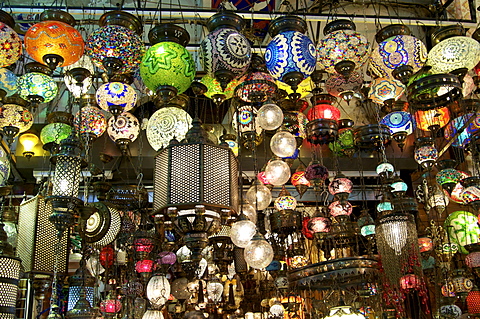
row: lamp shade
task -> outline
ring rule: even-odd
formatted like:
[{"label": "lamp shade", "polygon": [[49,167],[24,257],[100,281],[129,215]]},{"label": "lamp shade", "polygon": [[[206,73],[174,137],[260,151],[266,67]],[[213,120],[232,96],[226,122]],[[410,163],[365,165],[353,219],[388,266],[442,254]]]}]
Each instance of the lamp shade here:
[{"label": "lamp shade", "polygon": [[390,100],[398,100],[405,90],[405,86],[401,82],[396,80],[392,78],[376,78],[371,83],[369,92],[368,97],[370,99],[374,102],[378,104],[384,104],[385,101]]},{"label": "lamp shade", "polygon": [[326,72],[331,73],[335,73],[337,69],[341,70],[342,62],[349,61],[354,63],[352,70],[361,68],[367,59],[368,57],[369,44],[367,38],[356,31],[353,22],[346,20],[335,20],[324,28],[325,38],[320,40],[317,49],[317,63],[324,67]]},{"label": "lamp shade", "polygon": [[84,42],[80,32],[70,25],[64,22],[51,20],[49,21],[42,21],[35,24],[29,28],[24,37],[25,48],[28,54],[37,62],[48,64],[48,59],[49,55],[55,55],[59,57],[64,61],[59,64],[59,66],[68,66],[78,61],[84,52]]},{"label": "lamp shade", "polygon": [[327,92],[333,96],[342,98],[348,102],[355,96],[359,97],[360,91],[363,84],[363,76],[358,72],[354,71],[346,78],[339,74],[331,74],[329,78],[325,81],[325,88]]},{"label": "lamp shade", "polygon": [[[450,140],[454,138],[454,140],[451,145],[455,147],[465,148],[471,141],[473,135],[477,133],[480,129],[480,113],[468,113],[453,119],[450,123],[448,123],[444,130],[444,136],[446,140]],[[461,131],[459,130],[465,128]],[[467,126],[467,122],[469,123]]]},{"label": "lamp shade", "polygon": [[42,102],[46,103],[51,101],[57,96],[58,92],[58,87],[55,81],[48,75],[36,72],[31,72],[25,74],[18,78],[18,92],[21,97],[28,100],[32,96],[38,96],[42,98]]},{"label": "lamp shade", "polygon": [[386,78],[393,78],[392,72],[396,69],[403,66],[408,66],[412,67],[413,74],[418,71],[425,63],[427,59],[427,50],[422,41],[410,35],[396,35],[378,43],[378,46],[373,51],[369,63],[369,68],[376,76]]},{"label": "lamp shade", "polygon": [[168,146],[171,140],[175,138],[177,141],[181,141],[185,136],[190,127],[191,127],[192,119],[188,113],[182,109],[175,107],[165,107],[156,111],[149,119],[146,132],[148,141],[152,148],[157,151]]},{"label": "lamp shade", "polygon": [[[309,77],[314,70],[316,65],[316,49],[311,39],[304,34],[306,24],[301,18],[294,16],[283,16],[272,21],[269,28],[269,32],[273,38],[267,46],[265,53],[265,61],[268,70],[275,80],[279,80],[288,84],[289,79],[284,77],[288,74],[296,73],[300,75],[300,80],[297,85],[305,78]],[[290,20],[294,26],[292,27],[289,26]]]},{"label": "lamp shade", "polygon": [[96,93],[96,97],[97,103],[102,110],[110,111],[112,114],[117,115],[120,113],[129,111],[135,106],[137,99],[137,94],[134,88],[130,85],[119,82],[109,82],[101,85],[98,89]]},{"label": "lamp shade", "polygon": [[274,78],[270,74],[265,72],[256,71],[251,73],[248,73],[239,79],[240,84],[236,87],[235,92],[235,96],[244,102],[251,103],[261,103],[266,101],[270,97],[274,94],[277,88]]},{"label": "lamp shade", "polygon": [[277,156],[284,158],[288,157],[293,156],[297,148],[297,144],[295,136],[289,132],[285,131],[279,131],[271,138],[270,143],[270,147],[273,153]]},{"label": "lamp shade", "polygon": [[249,244],[245,248],[244,252],[245,262],[253,268],[257,269],[261,269],[267,267],[272,261],[274,256],[274,252],[272,246],[267,242],[263,236],[258,233],[252,238]]},{"label": "lamp shade", "polygon": [[244,24],[243,19],[233,12],[219,12],[211,17],[207,23],[207,26],[210,32],[202,41],[199,48],[200,62],[205,70],[209,75],[217,78],[221,83],[225,88],[229,81],[242,75],[246,72],[251,60],[251,49],[250,44],[246,37],[239,32]]},{"label": "lamp shade", "polygon": [[128,112],[124,112],[116,117],[112,116],[108,121],[107,128],[107,132],[112,141],[116,142],[120,140],[128,140],[132,142],[136,140],[140,132],[140,127],[138,119],[132,114]]},{"label": "lamp shade", "polygon": [[25,132],[30,129],[33,123],[33,117],[30,111],[26,108],[20,105],[16,104],[5,104],[0,107],[0,127],[12,126],[18,128],[18,133],[15,135]]},{"label": "lamp shade", "polygon": [[151,303],[157,307],[163,306],[168,300],[170,296],[171,287],[169,282],[167,278],[163,275],[156,275],[151,277],[147,285],[146,292],[147,297]]},{"label": "lamp shade", "polygon": [[432,48],[428,53],[428,60],[427,64],[432,67],[431,70],[432,74],[447,73],[462,68],[469,70],[473,69],[480,61],[480,43],[472,38],[464,36],[454,36],[441,41]]},{"label": "lamp shade", "polygon": [[0,257],[0,285],[2,294],[0,298],[0,313],[1,317],[8,319],[12,319],[16,318],[16,303],[18,292],[18,283],[20,278],[21,270],[21,263],[20,259],[15,257],[1,254]]},{"label": "lamp shade", "polygon": [[456,211],[447,216],[445,220],[444,225],[452,242],[453,242],[459,245],[459,251],[463,253],[463,254],[467,254],[469,252],[463,247],[470,244],[474,244],[479,242],[480,229],[477,223],[477,216],[469,212],[465,211]]},{"label": "lamp shade", "polygon": [[0,21],[0,48],[2,48],[0,51],[0,67],[5,67],[11,65],[17,61],[22,54],[23,44],[20,38],[16,32],[11,27],[4,23]]},{"label": "lamp shade", "polygon": [[111,59],[115,59],[120,63],[118,67],[118,73],[125,73],[134,72],[138,67],[144,53],[144,45],[142,39],[133,31],[125,27],[117,25],[107,25],[97,29],[91,33],[86,41],[85,52],[92,60],[95,65],[102,70],[106,70],[106,63]]},{"label": "lamp shade", "polygon": [[263,129],[260,125],[261,122],[256,120],[256,116],[258,112],[254,106],[250,105],[241,105],[233,115],[232,128],[237,132],[241,133],[250,132],[254,132],[258,135],[262,134]]},{"label": "lamp shade", "polygon": [[257,120],[260,127],[266,130],[274,130],[278,128],[282,124],[284,119],[284,115],[282,109],[277,105],[272,103],[263,104],[258,111],[257,116]]},{"label": "lamp shade", "polygon": [[84,106],[76,113],[74,119],[73,123],[76,130],[79,134],[85,136],[89,136],[92,138],[97,138],[101,136],[105,131],[107,127],[106,119],[102,112],[98,107],[94,106]]},{"label": "lamp shade", "polygon": [[205,96],[215,101],[217,97],[221,94],[222,102],[233,97],[236,86],[239,84],[239,80],[237,79],[230,81],[226,88],[222,89],[220,82],[210,75],[206,74],[206,75],[202,77],[201,82],[202,83],[207,86],[207,92],[204,93]]},{"label": "lamp shade", "polygon": [[43,144],[54,142],[54,143],[58,144],[64,139],[68,137],[71,133],[73,128],[69,125],[64,123],[49,123],[42,128],[40,135],[40,139]]},{"label": "lamp shade", "polygon": [[395,111],[390,113],[383,117],[380,123],[389,127],[392,134],[400,132],[404,132],[408,135],[412,134],[415,128],[415,123],[412,116],[409,112],[399,111]]},{"label": "lamp shade", "polygon": [[414,115],[416,124],[419,129],[425,131],[436,130],[442,128],[446,126],[450,120],[450,110],[446,107],[439,108],[425,111],[419,110],[415,111]]}]

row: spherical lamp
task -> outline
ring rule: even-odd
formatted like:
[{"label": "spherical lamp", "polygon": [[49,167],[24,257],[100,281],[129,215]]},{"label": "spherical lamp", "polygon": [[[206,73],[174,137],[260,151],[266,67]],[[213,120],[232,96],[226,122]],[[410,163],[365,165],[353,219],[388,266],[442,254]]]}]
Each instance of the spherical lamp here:
[{"label": "spherical lamp", "polygon": [[9,143],[13,142],[13,138],[19,134],[25,132],[30,129],[33,123],[33,117],[30,111],[25,107],[27,103],[26,101],[16,96],[12,96],[5,99],[3,104],[0,108],[0,125]]},{"label": "spherical lamp", "polygon": [[52,70],[59,66],[68,66],[78,61],[84,52],[84,42],[82,36],[79,31],[74,28],[75,20],[69,13],[59,10],[45,10],[40,17],[41,22],[35,24],[29,28],[24,37],[25,48],[28,54],[36,61],[48,65]]},{"label": "spherical lamp", "polygon": [[221,87],[220,82],[210,75],[207,74],[202,77],[201,81],[207,88],[207,92],[203,93],[206,97],[212,99],[214,103],[218,106],[226,100],[230,99],[233,97],[235,89],[239,83],[240,83],[238,79],[234,79],[228,83],[227,87],[224,89]]},{"label": "spherical lamp", "polygon": [[99,20],[101,27],[92,32],[86,41],[85,52],[92,60],[95,65],[106,72],[109,77],[115,74],[130,73],[135,71],[138,67],[144,53],[144,45],[140,36],[142,32],[142,25],[139,19],[129,13],[121,11],[110,11],[101,16]]},{"label": "spherical lamp", "polygon": [[294,135],[289,132],[283,130],[278,132],[271,138],[270,143],[270,147],[273,153],[277,156],[283,158],[289,157],[293,156],[297,148],[297,143]]},{"label": "spherical lamp", "polygon": [[432,74],[447,73],[460,69],[472,70],[480,61],[480,43],[473,38],[465,36],[465,29],[460,25],[454,25],[440,28],[432,34],[432,41],[435,45],[433,47],[428,53],[428,60],[427,64],[432,67],[431,70]]},{"label": "spherical lamp", "polygon": [[329,78],[325,81],[325,88],[327,92],[333,96],[342,98],[348,103],[355,97],[361,98],[360,90],[363,84],[363,76],[359,72],[353,71],[348,78],[346,78],[339,74],[331,74]]},{"label": "spherical lamp", "polygon": [[334,201],[328,206],[330,215],[334,217],[340,216],[342,215],[349,216],[351,215],[353,210],[353,206],[348,202],[343,203],[339,201]]},{"label": "spherical lamp", "polygon": [[0,20],[0,67],[5,67],[14,64],[18,60],[22,53],[23,46],[22,41],[18,35],[13,29],[15,25],[15,20],[6,12],[2,10],[0,14],[1,15]]},{"label": "spherical lamp", "polygon": [[274,206],[278,211],[289,211],[294,210],[297,206],[297,200],[289,193],[285,187],[283,187],[282,190],[277,198],[275,199]]},{"label": "spherical lamp", "polygon": [[349,77],[351,72],[362,67],[368,57],[369,44],[367,38],[356,31],[356,27],[354,23],[349,20],[342,19],[333,21],[327,24],[323,30],[325,38],[320,40],[317,49],[317,63],[324,67],[325,71],[329,73],[333,73],[337,72],[345,77]]},{"label": "spherical lamp", "polygon": [[154,92],[165,102],[169,100],[174,96],[182,93],[188,89],[194,78],[195,74],[195,66],[194,61],[191,55],[185,47],[188,43],[190,39],[188,32],[184,29],[178,26],[169,24],[164,24],[155,26],[149,33],[149,39],[152,45],[145,54],[140,65],[140,75],[147,87]]},{"label": "spherical lamp", "polygon": [[400,81],[390,78],[377,78],[372,81],[368,95],[368,98],[374,102],[383,105],[387,101],[398,100],[405,91],[405,87]]},{"label": "spherical lamp", "polygon": [[94,106],[84,106],[76,113],[74,119],[73,123],[76,130],[85,141],[89,141],[91,142],[102,135],[105,131],[107,127],[107,123],[105,117],[102,112],[98,107]]},{"label": "spherical lamp", "polygon": [[219,12],[210,17],[207,23],[207,27],[210,32],[202,41],[199,49],[200,61],[205,71],[211,76],[216,78],[220,83],[222,88],[226,89],[229,82],[245,73],[250,63],[251,57],[251,49],[250,44],[246,37],[240,33],[245,24],[243,19],[238,15],[232,12]]},{"label": "spherical lamp", "polygon": [[258,210],[262,210],[268,207],[272,200],[272,196],[270,190],[263,184],[260,181],[256,180],[254,184],[247,190],[245,197],[246,200],[250,203]]},{"label": "spherical lamp", "polygon": [[474,244],[479,242],[480,229],[477,223],[477,216],[469,212],[463,211],[455,211],[447,216],[444,223],[445,228],[451,241],[459,245],[459,251],[463,253],[463,254],[467,254],[469,252],[463,247],[470,244]]},{"label": "spherical lamp", "polygon": [[109,82],[101,85],[98,89],[96,93],[96,97],[97,103],[99,107],[111,113],[115,116],[121,113],[129,111],[135,106],[137,99],[137,94],[134,88],[127,84],[119,82]]},{"label": "spherical lamp", "polygon": [[257,232],[250,242],[245,248],[244,253],[245,260],[250,267],[257,269],[262,269],[268,266],[272,261],[274,256],[274,252],[272,247],[265,239],[261,234]]},{"label": "spherical lamp", "polygon": [[232,224],[230,232],[230,237],[232,241],[237,247],[244,248],[248,245],[250,241],[256,233],[256,225],[245,216],[240,215],[239,220]]},{"label": "spherical lamp", "polygon": [[393,138],[398,144],[399,147],[402,151],[405,144],[405,141],[408,135],[412,134],[415,128],[415,123],[413,117],[409,112],[401,111],[394,111],[384,116],[380,122],[380,124],[386,125],[389,128]]},{"label": "spherical lamp", "polygon": [[314,100],[312,100],[312,104],[315,100],[315,105],[308,111],[307,115],[308,121],[313,121],[319,119],[325,119],[337,121],[340,119],[340,110],[336,107],[331,104],[337,100],[333,99],[325,95],[321,95],[323,96],[319,96]]},{"label": "spherical lamp", "polygon": [[378,77],[389,78],[395,78],[405,83],[411,75],[419,70],[425,63],[427,59],[427,50],[425,45],[418,39],[411,35],[410,30],[404,25],[391,25],[382,29],[377,33],[376,38],[378,45],[373,51],[370,58],[369,67],[372,73]]},{"label": "spherical lamp", "polygon": [[182,109],[175,107],[165,107],[156,111],[150,118],[147,125],[146,133],[148,141],[152,148],[157,151],[167,146],[173,138],[179,141],[183,140],[185,136],[192,124],[192,119],[188,113]]},{"label": "spherical lamp", "polygon": [[[249,103],[261,104],[274,94],[277,88],[274,78],[269,74],[265,72],[257,70],[252,70],[254,71],[248,73],[239,79],[240,84],[236,87],[235,92],[235,96],[239,98],[241,101]],[[260,60],[261,58],[255,56],[255,60]],[[257,63],[262,63],[258,61]]]},{"label": "spherical lamp", "polygon": [[286,162],[280,159],[270,161],[267,165],[265,170],[266,176],[270,184],[278,186],[285,184],[289,180],[291,176],[290,167]]},{"label": "spherical lamp", "polygon": [[156,307],[160,307],[164,305],[168,300],[170,296],[170,292],[171,288],[170,284],[167,278],[163,275],[153,275],[150,279],[147,285],[146,291],[146,295],[152,305]]},{"label": "spherical lamp", "polygon": [[434,145],[434,139],[426,137],[424,138],[418,138],[416,142],[416,147],[414,153],[414,158],[416,162],[426,168],[429,168],[433,166],[438,157],[438,152]]},{"label": "spherical lamp", "polygon": [[128,145],[132,142],[135,141],[140,133],[140,125],[138,120],[135,116],[128,112],[124,112],[116,117],[112,116],[108,121],[107,128],[107,132],[110,138],[115,142],[122,152],[127,152]]},{"label": "spherical lamp", "polygon": [[278,105],[271,103],[266,103],[260,108],[257,113],[257,117],[258,125],[265,130],[274,130],[278,128],[282,124],[284,119],[284,115],[282,109]]},{"label": "spherical lamp", "polygon": [[294,91],[302,80],[310,76],[314,70],[316,65],[316,49],[312,41],[304,34],[307,29],[307,25],[305,21],[298,16],[287,15],[278,18],[271,22],[268,30],[273,39],[267,46],[265,54],[265,58],[267,69],[274,78],[290,85]]},{"label": "spherical lamp", "polygon": [[64,81],[68,89],[72,94],[75,98],[79,99],[82,95],[87,94],[89,90],[93,83],[94,66],[91,60],[88,55],[84,54],[78,61],[68,66],[64,67],[65,74],[64,77]]},{"label": "spherical lamp", "polygon": [[305,176],[305,166],[302,164],[297,167],[296,171],[292,175],[290,180],[292,185],[295,186],[295,187],[301,198],[303,195],[311,185],[310,183]]},{"label": "spherical lamp", "polygon": [[58,87],[56,83],[50,75],[50,69],[43,65],[37,62],[32,62],[25,65],[26,73],[17,79],[18,92],[21,97],[29,101],[35,105],[39,103],[46,103],[51,101],[58,95]]},{"label": "spherical lamp", "polygon": [[144,314],[143,313],[142,319],[164,319],[164,316],[161,310],[151,309],[147,309]]}]

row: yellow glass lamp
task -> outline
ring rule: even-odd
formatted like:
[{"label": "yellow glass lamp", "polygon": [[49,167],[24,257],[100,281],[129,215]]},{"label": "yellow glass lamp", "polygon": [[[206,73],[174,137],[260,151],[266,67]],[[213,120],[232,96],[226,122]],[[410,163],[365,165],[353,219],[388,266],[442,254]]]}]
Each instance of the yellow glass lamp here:
[{"label": "yellow glass lamp", "polygon": [[19,141],[20,143],[23,147],[24,148],[23,155],[28,159],[35,155],[34,151],[34,147],[38,144],[39,140],[38,136],[32,133],[24,133],[19,137]]}]

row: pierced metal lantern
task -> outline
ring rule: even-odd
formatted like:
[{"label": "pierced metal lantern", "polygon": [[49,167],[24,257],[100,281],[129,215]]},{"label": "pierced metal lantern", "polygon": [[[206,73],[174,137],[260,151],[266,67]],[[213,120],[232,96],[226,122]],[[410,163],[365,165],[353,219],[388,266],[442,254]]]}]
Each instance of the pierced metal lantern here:
[{"label": "pierced metal lantern", "polygon": [[51,157],[51,162],[56,166],[52,180],[53,187],[51,196],[47,197],[47,201],[52,203],[53,211],[49,219],[55,226],[59,233],[63,232],[74,223],[74,215],[75,209],[83,203],[78,197],[79,187],[81,176],[81,168],[86,166],[86,162],[79,156],[80,152],[79,144],[77,140],[71,136],[60,143],[57,153]]},{"label": "pierced metal lantern", "polygon": [[[93,305],[94,299],[94,293],[95,279],[89,272],[84,265],[81,265],[72,276],[69,277],[68,281],[69,285],[68,302],[67,309],[68,311],[72,310],[80,299],[82,289],[87,300]],[[80,263],[84,263],[83,259]]]},{"label": "pierced metal lantern", "polygon": [[235,211],[238,205],[238,163],[234,154],[228,147],[209,144],[207,140],[206,133],[201,127],[201,122],[195,118],[192,127],[187,134],[185,143],[171,144],[159,153],[155,159],[154,194],[153,207],[155,211],[164,211],[170,208],[170,213],[175,212],[174,224],[178,232],[181,233],[195,257],[199,257],[203,245],[208,245],[208,236],[214,233],[220,225],[220,216],[223,210]]},{"label": "pierced metal lantern", "polygon": [[[16,256],[20,258],[25,272],[30,273],[52,274],[54,270],[56,245],[57,241],[51,239],[55,238],[57,231],[54,226],[49,220],[49,216],[52,211],[51,204],[46,202],[44,197],[38,195],[20,204],[18,223],[18,238]],[[69,234],[65,232],[60,242],[60,251],[58,255],[58,273],[64,273],[67,271]]]},{"label": "pierced metal lantern", "polygon": [[21,263],[20,259],[14,257],[13,248],[8,241],[8,236],[4,229],[4,224],[0,221],[0,297],[0,317],[7,319],[15,319],[18,288],[18,283],[20,276]]}]

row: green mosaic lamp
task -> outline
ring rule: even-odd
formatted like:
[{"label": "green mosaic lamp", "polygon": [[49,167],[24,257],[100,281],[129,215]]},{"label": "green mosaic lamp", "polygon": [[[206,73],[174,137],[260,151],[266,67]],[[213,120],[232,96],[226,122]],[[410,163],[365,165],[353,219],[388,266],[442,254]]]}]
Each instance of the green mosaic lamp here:
[{"label": "green mosaic lamp", "polygon": [[142,60],[140,67],[140,75],[143,81],[148,88],[157,94],[157,95],[165,105],[173,97],[184,92],[190,87],[195,75],[195,65],[192,57],[185,47],[188,43],[190,39],[188,32],[184,29],[178,26],[171,24],[161,24],[154,27],[149,33],[149,39],[152,45],[147,51]]}]

